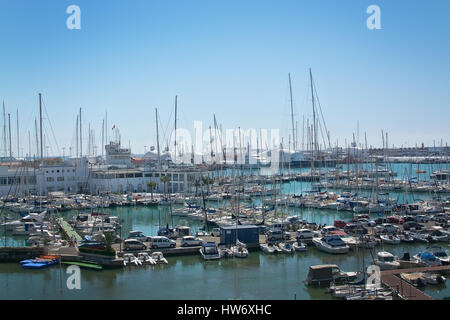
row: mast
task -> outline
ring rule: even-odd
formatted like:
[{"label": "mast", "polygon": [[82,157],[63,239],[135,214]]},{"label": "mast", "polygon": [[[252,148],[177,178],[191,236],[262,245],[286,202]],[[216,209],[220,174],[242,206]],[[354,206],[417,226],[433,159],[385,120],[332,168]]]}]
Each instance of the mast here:
[{"label": "mast", "polygon": [[[313,81],[311,68],[309,69],[310,73],[310,79],[311,91],[312,99],[313,117],[313,151],[317,151],[317,136],[316,123],[315,106],[315,102],[313,88]],[[314,152],[313,154],[313,161],[314,159]]]},{"label": "mast", "polygon": [[156,116],[156,126],[157,140],[157,144],[158,160],[158,164],[159,170],[161,167],[160,150],[159,137],[158,119],[158,112],[157,108],[155,108]]},{"label": "mast", "polygon": [[20,144],[19,127],[19,118],[18,109],[16,110],[17,116],[17,148],[18,152],[17,153],[17,157],[20,157],[20,151],[19,153],[20,148]]},{"label": "mast", "polygon": [[29,149],[28,158],[31,159],[31,139],[30,132],[28,129],[28,135]]},{"label": "mast", "polygon": [[9,149],[10,161],[12,161],[12,153],[11,136],[11,125],[10,114],[8,113],[9,129]]},{"label": "mast", "polygon": [[104,153],[103,152],[105,143],[104,142],[105,125],[105,120],[103,120],[102,123],[102,151],[101,155],[102,153],[102,159],[104,155]]},{"label": "mast", "polygon": [[42,95],[43,94],[39,93],[39,100],[40,118],[40,147],[41,165],[43,162],[43,149],[42,126]]},{"label": "mast", "polygon": [[78,121],[79,117],[77,114],[76,123],[76,153],[75,153],[77,158],[78,155],[78,144],[79,146],[78,137]]},{"label": "mast", "polygon": [[80,136],[79,135],[80,142],[80,158],[81,158],[83,153],[82,148],[82,122],[81,111],[81,107],[79,110],[79,122],[80,130],[79,128]]},{"label": "mast", "polygon": [[3,100],[3,128],[4,148],[4,155],[6,158],[7,154],[7,143],[6,138],[7,140],[6,123],[6,119],[5,104]]},{"label": "mast", "polygon": [[174,159],[178,158],[177,157],[177,151],[176,149],[177,145],[176,136],[177,130],[176,132],[177,128],[177,94],[175,97],[175,134],[174,151]]},{"label": "mast", "polygon": [[290,73],[288,74],[289,80],[290,100],[291,112],[292,130],[293,144],[293,148],[295,152],[296,150],[296,145],[295,136],[296,138],[295,132],[294,121],[293,104],[292,91],[291,78]]},{"label": "mast", "polygon": [[37,124],[37,120],[35,117],[35,130],[36,146],[36,157],[40,158],[39,151],[39,142],[38,133]]}]

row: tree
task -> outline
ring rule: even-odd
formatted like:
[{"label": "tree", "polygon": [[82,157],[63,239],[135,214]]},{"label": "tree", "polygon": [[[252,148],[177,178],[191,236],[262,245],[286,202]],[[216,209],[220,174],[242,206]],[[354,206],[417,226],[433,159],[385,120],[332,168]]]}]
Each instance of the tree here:
[{"label": "tree", "polygon": [[196,179],[194,183],[195,189],[195,195],[196,197],[198,193],[198,189],[201,185],[201,184],[199,179]]},{"label": "tree", "polygon": [[171,181],[170,180],[169,176],[165,175],[164,174],[161,178],[161,182],[165,183],[164,184],[164,194],[166,197],[166,191],[167,183]]},{"label": "tree", "polygon": [[153,201],[153,192],[157,185],[155,181],[151,181],[147,183],[147,190],[150,190],[151,194],[151,198]]}]

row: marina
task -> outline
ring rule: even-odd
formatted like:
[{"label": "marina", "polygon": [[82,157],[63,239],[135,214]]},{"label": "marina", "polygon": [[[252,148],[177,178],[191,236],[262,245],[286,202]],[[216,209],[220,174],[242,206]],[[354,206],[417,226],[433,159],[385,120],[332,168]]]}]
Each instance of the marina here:
[{"label": "marina", "polygon": [[[56,4],[49,0],[25,4],[21,1],[3,0],[0,11],[1,49],[0,109],[0,301],[26,300],[157,300],[146,308],[152,313],[159,309],[168,316],[230,316],[268,316],[280,318],[278,306],[270,300],[387,301],[450,300],[450,186],[449,105],[450,61],[444,14],[450,12],[450,4],[443,1],[434,4],[364,3],[295,0],[269,1],[141,1],[97,3],[82,0],[77,4]],[[136,310],[116,304],[109,310]],[[283,307],[291,316],[301,310],[300,303],[292,311]],[[180,300],[167,307],[161,300]],[[208,302],[221,304],[221,308],[209,306]]]}]

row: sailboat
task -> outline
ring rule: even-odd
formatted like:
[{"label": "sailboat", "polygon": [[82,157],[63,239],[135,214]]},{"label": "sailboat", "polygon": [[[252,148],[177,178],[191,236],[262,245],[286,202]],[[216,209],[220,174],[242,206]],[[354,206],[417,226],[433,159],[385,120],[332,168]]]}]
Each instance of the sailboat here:
[{"label": "sailboat", "polygon": [[240,258],[244,258],[248,257],[248,251],[245,244],[237,240],[236,243],[236,245],[231,247],[231,251],[232,251],[234,257]]}]

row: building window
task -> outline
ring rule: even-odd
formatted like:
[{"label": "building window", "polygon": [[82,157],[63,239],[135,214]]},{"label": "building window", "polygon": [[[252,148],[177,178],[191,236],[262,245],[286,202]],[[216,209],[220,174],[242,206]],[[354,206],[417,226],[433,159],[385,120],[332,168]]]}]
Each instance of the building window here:
[{"label": "building window", "polygon": [[47,179],[47,182],[53,182],[54,180],[54,178],[52,177],[47,177],[46,181]]},{"label": "building window", "polygon": [[57,177],[57,181],[64,181],[64,177]]}]

